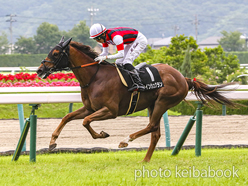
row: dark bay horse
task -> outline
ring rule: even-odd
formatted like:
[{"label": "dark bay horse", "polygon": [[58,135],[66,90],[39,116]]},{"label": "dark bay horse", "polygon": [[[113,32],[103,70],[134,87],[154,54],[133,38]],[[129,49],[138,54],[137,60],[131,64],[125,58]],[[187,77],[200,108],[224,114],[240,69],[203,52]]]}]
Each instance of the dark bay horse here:
[{"label": "dark bay horse", "polygon": [[[122,84],[115,67],[109,64],[95,62],[93,59],[99,55],[90,48],[90,47],[77,42],[71,41],[71,39],[66,40],[62,37],[61,42],[52,49],[48,55],[42,62],[37,71],[38,77],[45,78],[50,74],[56,71],[70,68],[73,72],[80,83],[82,101],[85,106],[73,112],[66,115],[53,133],[50,141],[49,150],[53,149],[57,146],[55,142],[65,125],[70,121],[77,119],[83,119],[83,126],[87,129],[94,139],[99,138],[105,138],[110,135],[104,132],[97,133],[90,125],[91,122],[96,121],[116,118],[118,116],[125,115],[129,106],[131,96],[131,92],[128,92],[126,87]],[[128,146],[128,143],[146,134],[151,133],[151,141],[146,155],[143,161],[149,162],[160,137],[160,121],[162,116],[167,110],[181,102],[186,96],[189,90],[192,89],[195,95],[205,104],[212,101],[231,106],[234,106],[232,102],[217,92],[217,88],[222,88],[228,84],[211,87],[197,80],[195,81],[184,77],[180,72],[168,65],[163,64],[152,65],[157,68],[165,87],[158,89],[141,92],[136,111],[139,111],[148,108],[149,112],[149,123],[145,128],[130,135],[119,144],[120,148]]]}]

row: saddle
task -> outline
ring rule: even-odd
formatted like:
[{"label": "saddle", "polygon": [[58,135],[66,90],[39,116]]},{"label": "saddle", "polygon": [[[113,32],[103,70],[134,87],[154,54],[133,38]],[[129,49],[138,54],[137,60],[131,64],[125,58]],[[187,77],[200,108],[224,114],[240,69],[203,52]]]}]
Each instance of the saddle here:
[{"label": "saddle", "polygon": [[[145,87],[145,91],[149,90],[158,89],[164,86],[163,82],[157,69],[154,67],[143,62],[144,63],[141,63],[136,66],[135,67],[139,73],[139,75],[143,84]],[[126,87],[131,88],[133,83],[132,80],[131,76],[129,71],[125,69],[124,68],[122,65],[115,64],[119,75],[122,82]]]}]

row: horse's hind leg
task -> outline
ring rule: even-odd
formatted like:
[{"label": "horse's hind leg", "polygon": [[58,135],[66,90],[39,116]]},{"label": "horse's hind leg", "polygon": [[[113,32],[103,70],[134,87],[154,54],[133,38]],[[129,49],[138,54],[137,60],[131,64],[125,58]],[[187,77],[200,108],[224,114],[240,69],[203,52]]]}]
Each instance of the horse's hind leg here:
[{"label": "horse's hind leg", "polygon": [[88,111],[85,107],[83,107],[79,109],[66,115],[66,116],[62,118],[62,120],[58,126],[53,133],[51,138],[49,146],[49,150],[53,150],[56,146],[57,144],[55,142],[58,137],[60,134],[65,125],[72,120],[78,119],[82,119],[86,116],[92,113],[93,112]]},{"label": "horse's hind leg", "polygon": [[[159,140],[161,136],[160,127],[160,121],[159,119],[158,123],[154,124],[158,127],[156,131],[152,132],[151,133],[151,140],[150,145],[147,152],[145,157],[143,161],[149,162],[154,151],[158,141]],[[149,118],[151,121],[151,117],[153,113],[153,107],[149,107],[151,108],[148,108],[149,112]],[[120,142],[124,144],[121,145],[127,146],[129,144],[127,143]],[[131,139],[130,136],[129,139]]]},{"label": "horse's hind leg", "polygon": [[130,142],[136,139],[137,138],[142,136],[151,132],[156,132],[159,128],[161,118],[163,114],[163,113],[167,111],[167,106],[166,109],[164,105],[160,107],[159,108],[158,104],[156,105],[155,106],[153,110],[153,108],[149,108],[149,118],[150,122],[147,126],[147,127],[141,130],[130,135],[124,140],[121,142],[120,143],[118,147],[121,148],[126,147],[128,146],[128,142]]},{"label": "horse's hind leg", "polygon": [[161,134],[160,130],[160,126],[158,123],[158,130],[151,133],[151,140],[150,145],[146,154],[145,159],[144,157],[143,161],[148,162],[149,162],[154,151],[158,141],[160,138]]},{"label": "horse's hind leg", "polygon": [[152,132],[151,137],[151,142],[146,155],[143,161],[145,161],[149,162],[151,157],[153,153],[157,143],[160,137],[160,121],[162,117],[162,116],[170,107],[174,106],[174,104],[170,104],[169,101],[161,101],[157,100],[155,104],[154,109],[151,108],[149,111],[150,115],[150,122],[147,126],[147,127],[139,131],[128,136],[128,138],[126,141],[122,141],[119,145],[119,149],[120,148],[128,146],[128,142],[131,141],[135,140],[135,139],[151,132]]},{"label": "horse's hind leg", "polygon": [[[149,162],[154,151],[158,141],[159,141],[159,140],[161,136],[160,125],[160,121],[159,119],[159,123],[155,124],[158,126],[158,129],[155,131],[151,133],[151,140],[150,145],[147,152],[145,157],[143,161]],[[152,117],[154,107],[150,107],[149,110],[149,118],[151,121],[151,115]]]}]

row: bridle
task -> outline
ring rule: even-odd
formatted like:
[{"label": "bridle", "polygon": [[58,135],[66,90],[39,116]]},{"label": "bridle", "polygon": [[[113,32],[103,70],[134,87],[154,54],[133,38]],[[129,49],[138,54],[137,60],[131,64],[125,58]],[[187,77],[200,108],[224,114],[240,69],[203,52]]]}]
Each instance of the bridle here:
[{"label": "bridle", "polygon": [[[69,46],[67,46],[63,51],[63,48],[59,45],[57,45],[55,46],[61,48],[62,51],[60,53],[59,59],[58,57],[55,61],[42,60],[41,63],[42,64],[44,65],[45,69],[47,69],[48,72],[53,73],[51,72],[61,71],[63,70],[68,71],[70,70],[69,63]],[[45,62],[51,63],[55,65],[53,67],[49,69],[45,64]],[[59,65],[62,60],[65,64],[65,67],[61,66],[60,68]]]}]

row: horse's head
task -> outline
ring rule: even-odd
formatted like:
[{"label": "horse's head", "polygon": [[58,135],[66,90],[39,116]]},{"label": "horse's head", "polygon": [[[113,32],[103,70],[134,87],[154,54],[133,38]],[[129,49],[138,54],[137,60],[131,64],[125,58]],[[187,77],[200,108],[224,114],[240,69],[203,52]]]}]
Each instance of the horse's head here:
[{"label": "horse's head", "polygon": [[46,58],[42,61],[40,66],[39,67],[36,72],[40,78],[44,79],[48,77],[53,72],[65,69],[69,67],[69,59],[68,57],[69,53],[69,49],[68,45],[69,45],[72,39],[73,38],[67,39],[69,40],[64,41],[64,36],[63,36],[58,44],[51,50]]}]

